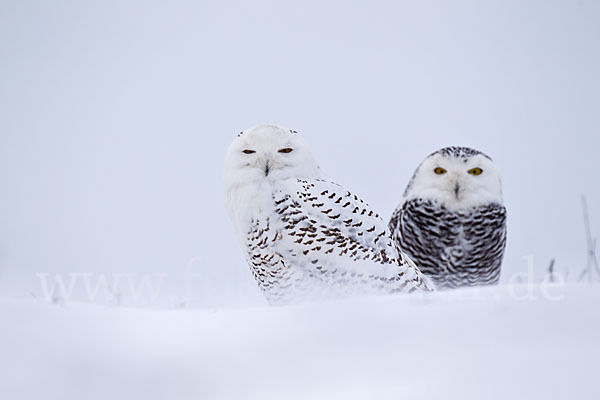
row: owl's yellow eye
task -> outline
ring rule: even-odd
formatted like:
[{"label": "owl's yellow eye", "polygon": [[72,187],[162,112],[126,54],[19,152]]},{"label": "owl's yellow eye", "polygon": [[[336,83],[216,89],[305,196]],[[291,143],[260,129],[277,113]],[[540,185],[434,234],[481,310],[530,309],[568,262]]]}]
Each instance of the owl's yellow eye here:
[{"label": "owl's yellow eye", "polygon": [[468,173],[472,175],[479,175],[484,171],[480,168],[474,168],[468,171]]},{"label": "owl's yellow eye", "polygon": [[252,154],[256,152],[253,150],[246,149],[242,151],[245,154]]},{"label": "owl's yellow eye", "polygon": [[446,169],[439,167],[438,167],[434,169],[435,174],[441,175],[446,173],[447,171]]},{"label": "owl's yellow eye", "polygon": [[289,153],[293,151],[293,149],[291,148],[285,148],[278,150],[278,152],[283,153]]}]

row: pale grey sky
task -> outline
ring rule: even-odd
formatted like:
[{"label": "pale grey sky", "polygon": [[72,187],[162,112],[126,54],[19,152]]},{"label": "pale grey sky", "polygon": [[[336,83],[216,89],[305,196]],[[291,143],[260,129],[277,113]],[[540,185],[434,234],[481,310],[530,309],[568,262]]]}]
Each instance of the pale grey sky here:
[{"label": "pale grey sky", "polygon": [[[225,148],[239,131],[257,123],[270,122],[294,128],[307,137],[324,171],[390,217],[414,169],[428,153],[446,145],[464,145],[480,149],[494,158],[503,173],[505,200],[509,215],[509,238],[503,279],[526,269],[524,255],[534,255],[539,275],[552,257],[557,257],[557,269],[578,273],[586,260],[580,195],[588,195],[593,228],[600,237],[600,192],[597,166],[600,141],[600,1],[365,1],[361,2],[85,1],[1,1],[0,6],[0,294],[21,296],[41,292],[36,272],[152,273],[165,272],[178,277],[190,262],[215,303],[235,295],[256,299],[256,290],[225,213],[220,178]],[[174,299],[181,295],[181,285],[171,282]]]}]

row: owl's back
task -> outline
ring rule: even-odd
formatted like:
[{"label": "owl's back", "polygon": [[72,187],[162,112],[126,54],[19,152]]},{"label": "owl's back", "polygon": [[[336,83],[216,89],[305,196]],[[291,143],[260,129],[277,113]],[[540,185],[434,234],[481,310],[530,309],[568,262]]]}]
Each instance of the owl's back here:
[{"label": "owl's back", "polygon": [[362,294],[428,291],[432,289],[416,266],[400,252],[382,218],[357,196],[335,183],[319,179],[289,179],[272,186],[269,191],[270,205],[266,204],[261,207],[262,213],[253,213],[250,226],[244,239],[248,260],[254,277],[269,301],[274,304],[288,303],[304,298],[331,298]]}]

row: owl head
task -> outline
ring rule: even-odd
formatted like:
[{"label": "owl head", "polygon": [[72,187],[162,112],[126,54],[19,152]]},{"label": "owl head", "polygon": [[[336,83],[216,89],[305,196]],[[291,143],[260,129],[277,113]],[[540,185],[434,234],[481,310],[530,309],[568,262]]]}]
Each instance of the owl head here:
[{"label": "owl head", "polygon": [[429,155],[416,170],[403,196],[403,201],[419,198],[435,201],[442,206],[455,210],[475,207],[492,203],[503,204],[500,174],[491,158],[480,151],[465,147],[446,147]]},{"label": "owl head", "polygon": [[236,186],[290,178],[306,178],[319,176],[319,168],[308,146],[296,131],[272,125],[258,125],[240,133],[227,150],[224,173],[225,187],[230,188]]}]

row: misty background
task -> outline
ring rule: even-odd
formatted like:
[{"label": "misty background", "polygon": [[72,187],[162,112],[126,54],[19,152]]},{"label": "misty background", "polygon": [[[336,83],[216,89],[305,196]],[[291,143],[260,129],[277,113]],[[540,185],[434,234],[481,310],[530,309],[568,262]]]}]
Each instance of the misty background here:
[{"label": "misty background", "polygon": [[575,281],[587,259],[580,196],[587,194],[593,233],[600,235],[599,147],[600,143],[600,1],[442,1],[247,2],[209,1],[1,1],[0,9],[0,296],[42,296],[38,273],[166,274],[162,304],[176,304],[185,296],[184,272],[196,274],[193,292],[199,304],[246,304],[263,302],[232,231],[223,203],[221,173],[225,150],[238,132],[258,123],[276,123],[296,130],[308,140],[322,168],[336,181],[358,194],[389,219],[414,169],[430,153],[449,144],[473,147],[490,155],[502,171],[505,203],[508,210],[508,242],[501,283],[528,269],[524,256],[534,255],[535,278],[539,280],[554,256],[557,270]]}]

